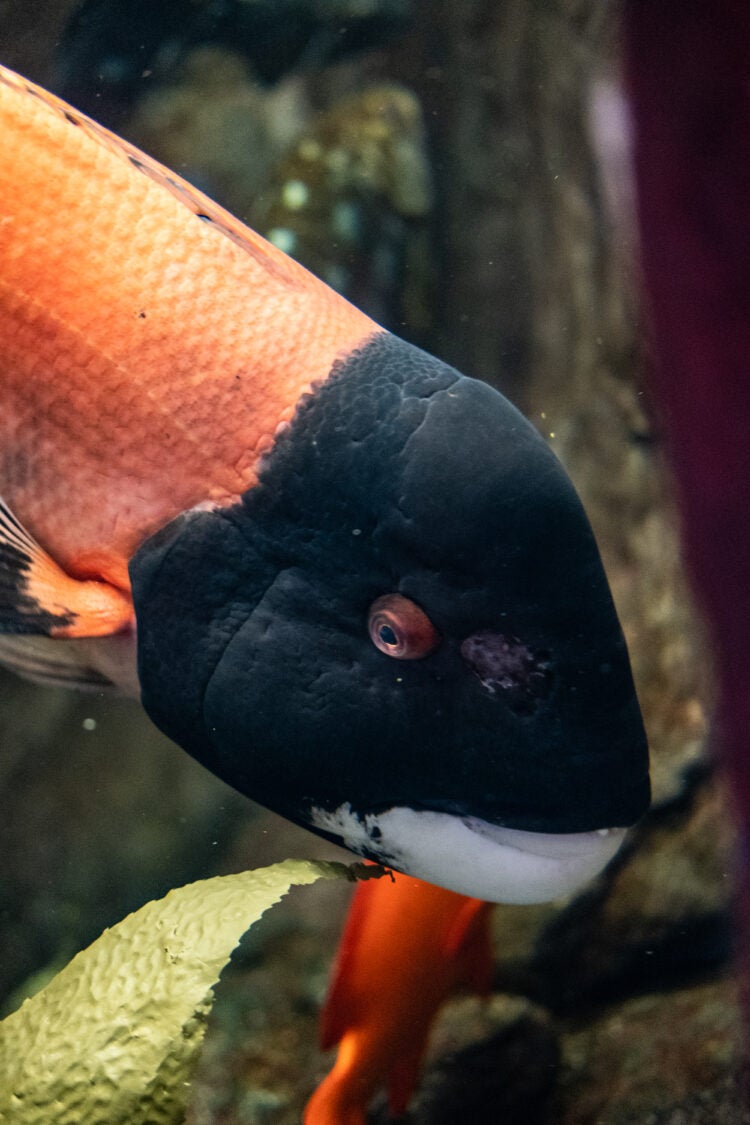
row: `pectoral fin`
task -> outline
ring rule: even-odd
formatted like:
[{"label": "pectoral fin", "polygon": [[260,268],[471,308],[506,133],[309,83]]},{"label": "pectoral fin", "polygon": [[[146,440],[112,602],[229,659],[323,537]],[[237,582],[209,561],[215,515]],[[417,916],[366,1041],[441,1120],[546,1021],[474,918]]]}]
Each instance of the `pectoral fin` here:
[{"label": "pectoral fin", "polygon": [[117,633],[131,626],[133,622],[132,604],[128,595],[105,582],[90,580],[80,581],[70,577],[35,540],[4,502],[0,499],[0,633],[70,638],[75,637],[98,637]]}]

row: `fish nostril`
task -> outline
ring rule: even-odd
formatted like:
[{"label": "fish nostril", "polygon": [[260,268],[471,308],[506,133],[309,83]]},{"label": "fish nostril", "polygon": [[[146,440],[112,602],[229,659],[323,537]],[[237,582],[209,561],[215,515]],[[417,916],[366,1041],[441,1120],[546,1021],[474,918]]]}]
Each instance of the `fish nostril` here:
[{"label": "fish nostril", "polygon": [[513,711],[521,716],[533,714],[540,700],[548,695],[551,689],[552,675],[550,654],[546,651],[533,651],[518,639],[486,630],[471,635],[462,642],[460,650],[463,659],[489,693],[501,695]]}]

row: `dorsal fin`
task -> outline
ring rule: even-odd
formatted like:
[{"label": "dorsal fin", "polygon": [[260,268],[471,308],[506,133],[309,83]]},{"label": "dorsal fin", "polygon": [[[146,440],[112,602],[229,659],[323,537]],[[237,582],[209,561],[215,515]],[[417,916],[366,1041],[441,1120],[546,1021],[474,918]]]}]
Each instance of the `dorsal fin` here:
[{"label": "dorsal fin", "polygon": [[211,225],[239,246],[279,281],[299,289],[310,284],[311,276],[305,269],[182,178],[131,144],[76,110],[61,99],[5,67],[0,66],[0,83],[16,91],[35,98],[67,122],[71,128],[79,128],[88,136],[158,184],[178,200],[200,220]]},{"label": "dorsal fin", "polygon": [[105,582],[91,580],[81,581],[71,578],[44,550],[24,527],[4,501],[0,498],[0,633],[43,635],[55,637],[85,637],[104,636],[119,632],[133,624],[132,602],[126,594]]}]

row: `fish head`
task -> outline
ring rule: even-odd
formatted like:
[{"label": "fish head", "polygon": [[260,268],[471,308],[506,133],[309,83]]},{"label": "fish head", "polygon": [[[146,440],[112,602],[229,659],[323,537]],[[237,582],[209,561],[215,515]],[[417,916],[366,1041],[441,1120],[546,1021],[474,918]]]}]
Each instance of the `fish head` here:
[{"label": "fish head", "polygon": [[647,745],[621,630],[591,528],[573,486],[542,437],[502,395],[384,332],[338,363],[330,377],[299,404],[295,418],[265,460],[258,483],[229,509],[186,513],[144,544],[131,562],[143,703],[158,726],[228,783],[276,812],[364,855],[447,888],[491,901],[540,902],[568,893],[602,869],[649,801]]}]

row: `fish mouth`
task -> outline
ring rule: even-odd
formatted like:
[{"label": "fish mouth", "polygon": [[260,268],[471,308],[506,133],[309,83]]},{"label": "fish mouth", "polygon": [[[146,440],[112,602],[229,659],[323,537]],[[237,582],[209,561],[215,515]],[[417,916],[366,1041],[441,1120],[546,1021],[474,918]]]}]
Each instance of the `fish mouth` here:
[{"label": "fish mouth", "polygon": [[481,819],[398,806],[379,813],[356,813],[348,803],[331,812],[314,807],[309,814],[314,828],[339,838],[343,845],[358,854],[365,854],[410,875],[455,892],[493,902],[525,904],[548,902],[568,895],[594,878],[618,852],[627,830],[619,827],[567,834],[535,832],[497,826]]}]

